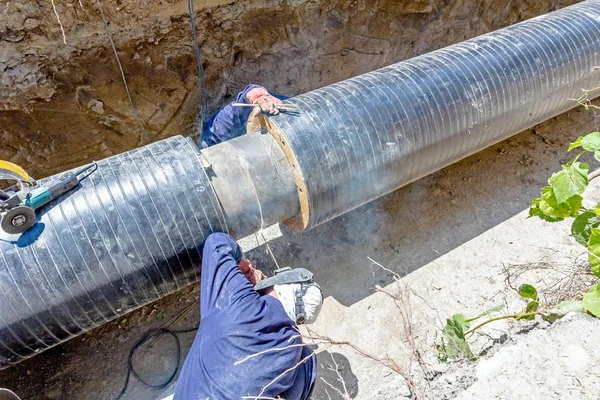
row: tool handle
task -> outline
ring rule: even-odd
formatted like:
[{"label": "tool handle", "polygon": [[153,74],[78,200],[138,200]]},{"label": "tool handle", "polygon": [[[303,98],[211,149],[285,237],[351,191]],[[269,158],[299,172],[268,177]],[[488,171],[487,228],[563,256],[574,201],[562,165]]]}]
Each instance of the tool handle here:
[{"label": "tool handle", "polygon": [[[281,110],[288,110],[293,111],[298,110],[298,107],[294,104],[282,103],[284,104],[275,104],[274,107]],[[231,106],[238,107],[250,107],[255,108],[261,106],[257,103],[250,103],[252,104],[244,103],[231,103]]]},{"label": "tool handle", "polygon": [[253,107],[251,108],[259,107],[259,104],[257,103],[232,103],[231,106],[238,107]]},{"label": "tool handle", "polygon": [[79,183],[79,179],[75,174],[71,172],[67,172],[56,179],[48,183],[47,188],[52,200],[71,190],[76,187]]}]

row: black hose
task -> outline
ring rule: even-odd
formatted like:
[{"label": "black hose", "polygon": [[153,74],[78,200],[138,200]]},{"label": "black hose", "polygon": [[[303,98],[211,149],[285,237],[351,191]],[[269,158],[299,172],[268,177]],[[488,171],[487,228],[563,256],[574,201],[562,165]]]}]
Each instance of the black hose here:
[{"label": "black hose", "polygon": [[[127,390],[131,375],[132,375],[145,386],[154,389],[162,389],[168,386],[173,380],[179,371],[181,360],[181,346],[179,338],[176,334],[192,332],[198,330],[198,326],[195,327],[181,330],[171,330],[163,328],[159,328],[148,332],[131,348],[128,357],[126,378],[123,386],[120,392],[115,398],[115,400],[120,400]],[[163,382],[156,384],[149,383],[140,376],[133,366],[133,358],[138,348],[140,347],[151,338],[158,336],[167,335],[167,334],[172,336],[174,338],[176,345],[176,361],[174,370]]]}]

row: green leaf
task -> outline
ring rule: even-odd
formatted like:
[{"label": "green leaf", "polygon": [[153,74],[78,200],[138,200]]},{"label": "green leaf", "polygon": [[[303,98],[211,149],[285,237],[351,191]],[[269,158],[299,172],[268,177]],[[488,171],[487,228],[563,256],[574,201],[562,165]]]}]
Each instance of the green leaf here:
[{"label": "green leaf", "polygon": [[554,219],[562,220],[563,218],[573,217],[577,216],[582,204],[583,198],[578,195],[573,196],[562,203],[558,202],[551,187],[544,187],[542,190],[542,196],[539,203],[539,208],[545,216]]},{"label": "green leaf", "polygon": [[579,137],[575,142],[571,143],[570,144],[568,148],[568,151],[574,150],[573,149],[581,146],[581,142],[583,139],[583,137]]},{"label": "green leaf", "polygon": [[600,161],[600,150],[596,150],[594,153],[594,156],[597,161]]},{"label": "green leaf", "polygon": [[464,333],[469,329],[469,324],[466,320],[465,316],[462,314],[455,314],[447,322],[450,326],[457,337],[464,339]]},{"label": "green leaf", "polygon": [[592,272],[597,276],[600,277],[600,228],[592,228],[590,236],[587,244],[588,254],[588,258]]},{"label": "green leaf", "polygon": [[551,323],[553,323],[560,319],[562,316],[559,315],[555,313],[550,313],[546,314],[541,314],[541,318],[545,321]]},{"label": "green leaf", "polygon": [[530,204],[529,214],[528,218],[535,217],[539,217],[539,218],[548,222],[556,222],[561,221],[565,218],[558,217],[548,216],[544,213],[540,207],[540,203],[543,201],[540,197],[532,200]]},{"label": "green leaf", "polygon": [[537,290],[532,285],[526,284],[522,284],[518,289],[519,295],[524,298],[535,300],[537,300]]},{"label": "green leaf", "polygon": [[592,287],[587,293],[583,293],[583,305],[585,310],[595,316],[600,318],[600,283]]},{"label": "green leaf", "polygon": [[495,306],[489,309],[484,312],[484,315],[488,315],[493,313],[498,312],[504,309],[505,307],[504,303],[499,305]]},{"label": "green leaf", "polygon": [[572,225],[571,232],[576,241],[582,245],[587,246],[591,233],[592,228],[597,228],[600,224],[600,217],[594,212],[584,212],[576,217]]},{"label": "green leaf", "polygon": [[557,204],[560,205],[574,196],[582,195],[588,184],[588,177],[589,163],[574,162],[569,165],[564,165],[562,170],[553,174],[548,181],[556,200]]},{"label": "green leaf", "polygon": [[580,300],[569,300],[567,301],[563,301],[557,305],[556,310],[556,311],[559,315],[563,316],[570,312],[583,312],[584,310],[584,306],[582,301]]},{"label": "green leaf", "polygon": [[570,312],[584,312],[584,308],[582,300],[569,300],[567,301],[563,301],[556,306],[552,311],[546,314],[542,314],[541,317],[546,321],[552,323],[563,317]]},{"label": "green leaf", "polygon": [[595,152],[595,151],[600,149],[600,132],[592,132],[583,137],[580,142],[582,147],[587,151],[591,152]]},{"label": "green leaf", "polygon": [[[526,314],[534,312],[538,310],[539,306],[539,302],[537,301],[531,301],[533,302],[529,302],[523,314]],[[518,320],[533,320],[535,319],[535,315],[522,315],[516,318]]]},{"label": "green leaf", "polygon": [[533,200],[530,204],[530,210],[529,217],[538,217],[549,222],[557,222],[569,217],[575,217],[579,212],[583,200],[581,196],[574,196],[562,204],[558,204],[554,195],[551,187],[547,186],[541,189],[542,196]]},{"label": "green leaf", "polygon": [[442,332],[443,336],[442,343],[437,345],[436,348],[440,354],[438,354],[438,358],[442,361],[465,358],[471,360],[476,359],[468,343],[465,338],[465,333],[469,328],[469,324],[463,314],[456,314],[447,319],[446,325]]}]

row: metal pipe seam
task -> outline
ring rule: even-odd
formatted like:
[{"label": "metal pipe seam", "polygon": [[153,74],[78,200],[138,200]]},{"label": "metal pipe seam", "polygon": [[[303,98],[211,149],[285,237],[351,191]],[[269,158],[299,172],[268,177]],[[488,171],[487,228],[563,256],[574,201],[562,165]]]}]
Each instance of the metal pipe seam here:
[{"label": "metal pipe seam", "polygon": [[98,162],[98,169],[81,181],[81,186],[37,211],[38,221],[32,229],[17,237],[0,232],[0,370],[195,282],[199,278],[203,242],[211,232],[224,231],[241,238],[297,213],[299,208],[292,172],[286,157],[270,135],[255,132],[200,152],[192,141],[179,136],[154,143]]},{"label": "metal pipe seam", "polygon": [[297,214],[300,208],[293,173],[287,158],[271,135],[259,131],[255,131],[248,134],[202,150],[200,158],[219,201],[232,236],[240,238],[253,234],[267,227]]}]

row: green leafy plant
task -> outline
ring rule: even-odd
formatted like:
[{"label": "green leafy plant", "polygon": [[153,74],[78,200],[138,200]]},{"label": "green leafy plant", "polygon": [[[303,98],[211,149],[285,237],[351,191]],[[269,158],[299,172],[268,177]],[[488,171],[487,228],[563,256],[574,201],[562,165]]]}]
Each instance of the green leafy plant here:
[{"label": "green leafy plant", "polygon": [[592,153],[597,161],[600,161],[600,132],[593,132],[578,139],[569,145],[568,152],[577,149],[581,150],[576,157],[563,166],[561,171],[553,173],[548,180],[548,185],[541,189],[541,197],[533,199],[530,205],[529,217],[538,217],[549,222],[556,222],[569,218],[573,218],[571,232],[576,241],[587,248],[589,262],[592,272],[600,278],[600,203],[590,209],[584,207],[582,195],[589,183],[588,171],[590,167],[588,163],[578,161],[581,156],[586,153]]},{"label": "green leafy plant", "polygon": [[[527,303],[524,309],[517,313],[499,314],[505,309],[504,305],[498,305],[472,318],[468,318],[463,314],[455,314],[446,320],[446,324],[441,332],[440,339],[435,345],[435,349],[438,360],[442,362],[464,359],[475,361],[477,357],[473,353],[468,341],[478,329],[492,322],[509,319],[516,320],[533,321],[537,316],[551,323],[561,318],[569,312],[585,312],[600,317],[600,282],[583,295],[583,300],[573,300],[563,301],[554,307],[541,303],[536,288],[528,284],[521,285],[518,289],[518,293]],[[477,324],[471,327],[477,320]]]},{"label": "green leafy plant", "polygon": [[[583,206],[583,194],[591,180],[600,174],[589,175],[590,164],[578,160],[586,153],[592,153],[596,160],[600,162],[600,132],[593,132],[578,139],[569,145],[568,151],[580,149],[579,153],[548,179],[548,186],[542,187],[540,197],[531,200],[528,218],[537,217],[549,222],[557,222],[573,217],[571,232],[576,241],[587,248],[588,258],[592,272],[600,278],[600,203],[589,209]],[[600,318],[600,282],[582,294],[583,299],[563,301],[554,307],[541,303],[536,288],[528,284],[521,285],[518,289],[518,293],[528,303],[521,312],[497,315],[504,309],[504,305],[494,307],[475,317],[469,319],[463,314],[455,314],[446,320],[446,324],[441,333],[439,342],[434,345],[438,359],[443,362],[461,359],[476,360],[468,341],[478,329],[492,322],[509,319],[531,321],[538,317],[552,323],[570,312],[584,312]]]}]

